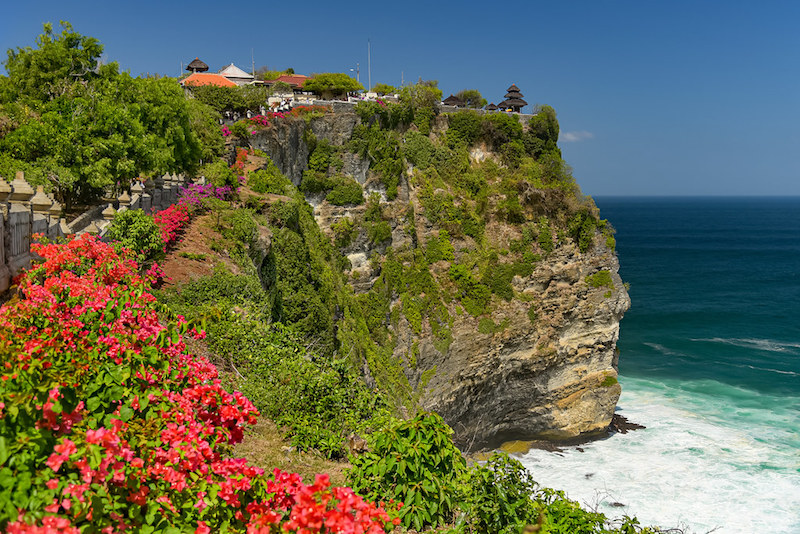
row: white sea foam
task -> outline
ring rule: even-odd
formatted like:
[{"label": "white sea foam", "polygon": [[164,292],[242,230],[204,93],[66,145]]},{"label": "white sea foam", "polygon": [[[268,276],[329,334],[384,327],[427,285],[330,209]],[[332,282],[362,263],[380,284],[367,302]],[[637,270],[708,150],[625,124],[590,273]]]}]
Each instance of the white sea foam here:
[{"label": "white sea foam", "polygon": [[[569,497],[591,506],[600,500],[599,509],[608,516],[636,515],[643,524],[656,524],[663,527],[686,526],[689,532],[704,533],[718,527],[717,532],[726,534],[749,533],[797,534],[800,530],[800,433],[800,398],[771,398],[708,380],[685,388],[686,383],[666,384],[622,378],[623,394],[619,404],[621,415],[648,428],[580,446],[585,452],[570,447],[561,455],[539,450],[530,451],[520,459],[540,484],[565,490]],[[614,507],[612,503],[623,503],[624,507]]]},{"label": "white sea foam", "polygon": [[668,348],[663,345],[656,343],[647,342],[643,344],[648,346],[661,353],[668,356],[672,356],[685,357],[686,354]]},{"label": "white sea foam", "polygon": [[726,344],[744,348],[748,348],[771,352],[790,353],[796,353],[800,347],[800,343],[784,342],[767,339],[745,338],[722,338],[717,337],[713,338],[702,338],[692,339],[692,341]]}]

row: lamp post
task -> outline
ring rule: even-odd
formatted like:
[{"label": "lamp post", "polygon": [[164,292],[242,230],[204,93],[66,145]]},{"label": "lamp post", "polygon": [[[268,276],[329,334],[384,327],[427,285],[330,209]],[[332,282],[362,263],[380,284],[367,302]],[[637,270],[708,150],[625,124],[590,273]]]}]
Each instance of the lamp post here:
[{"label": "lamp post", "polygon": [[349,68],[351,69],[348,69],[352,72],[356,72],[357,76],[357,80],[360,84],[360,65],[358,62],[357,65],[356,69]]}]

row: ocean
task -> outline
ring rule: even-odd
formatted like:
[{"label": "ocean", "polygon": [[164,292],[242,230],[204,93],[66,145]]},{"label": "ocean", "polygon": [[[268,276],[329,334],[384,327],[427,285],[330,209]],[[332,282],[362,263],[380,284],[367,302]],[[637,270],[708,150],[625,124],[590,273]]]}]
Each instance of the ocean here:
[{"label": "ocean", "polygon": [[532,450],[520,459],[540,484],[565,490],[567,495],[612,517],[635,514],[643,524],[676,527],[695,533],[800,533],[800,198],[600,198],[595,199],[602,214],[615,228],[622,280],[630,283],[632,306],[622,321],[619,342],[621,395],[617,412],[648,428],[556,452]]}]

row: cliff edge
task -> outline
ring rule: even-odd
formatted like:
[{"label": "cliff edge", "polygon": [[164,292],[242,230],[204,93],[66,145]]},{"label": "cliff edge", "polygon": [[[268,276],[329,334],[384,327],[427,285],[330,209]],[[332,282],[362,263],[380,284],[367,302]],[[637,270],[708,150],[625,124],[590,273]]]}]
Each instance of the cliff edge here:
[{"label": "cliff edge", "polygon": [[430,409],[439,413],[454,428],[457,445],[468,450],[498,446],[506,440],[561,440],[602,434],[610,423],[621,389],[617,381],[616,345],[620,320],[631,303],[619,274],[612,227],[600,218],[592,200],[581,194],[548,131],[537,124],[521,125],[513,115],[464,112],[436,116],[426,127],[394,121],[380,109],[360,109],[355,113],[332,113],[306,121],[286,121],[252,135],[250,147],[264,151],[285,176],[303,191],[319,227],[346,258],[345,273],[380,355],[356,354],[354,363],[369,382],[390,392],[402,410]]}]

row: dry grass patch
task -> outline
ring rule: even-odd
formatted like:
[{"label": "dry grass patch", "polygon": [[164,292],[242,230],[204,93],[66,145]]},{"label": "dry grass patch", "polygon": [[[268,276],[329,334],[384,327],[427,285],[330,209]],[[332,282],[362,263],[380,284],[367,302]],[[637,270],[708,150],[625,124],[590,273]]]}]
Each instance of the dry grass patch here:
[{"label": "dry grass patch", "polygon": [[289,441],[282,437],[276,425],[270,420],[262,418],[256,426],[251,428],[245,435],[244,440],[234,447],[234,456],[245,458],[252,464],[262,468],[269,472],[276,468],[286,471],[300,474],[306,483],[313,483],[316,474],[327,473],[333,486],[347,486],[345,470],[351,467],[350,463],[329,460],[313,453],[299,452],[291,447]]}]

